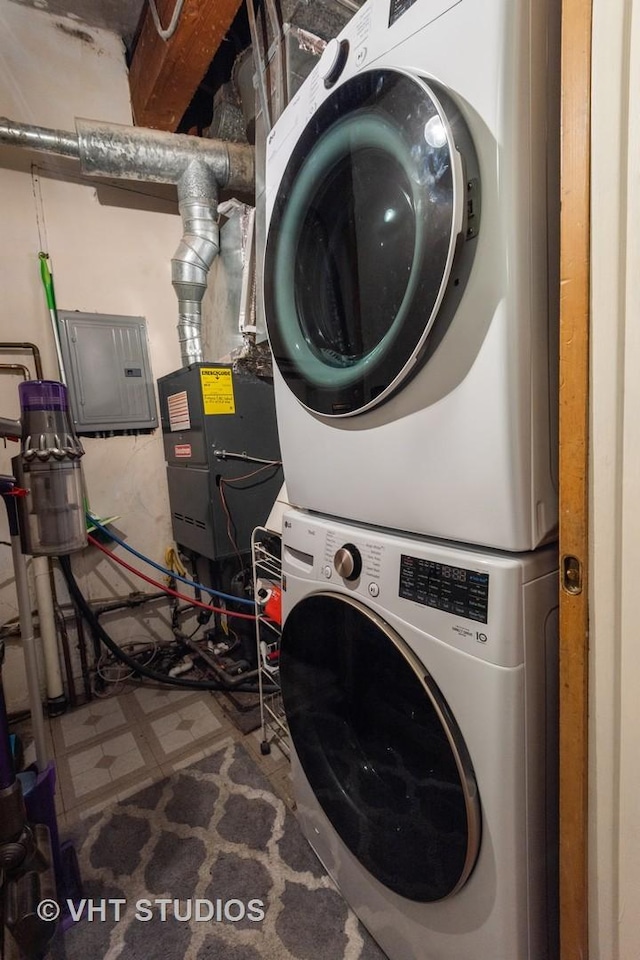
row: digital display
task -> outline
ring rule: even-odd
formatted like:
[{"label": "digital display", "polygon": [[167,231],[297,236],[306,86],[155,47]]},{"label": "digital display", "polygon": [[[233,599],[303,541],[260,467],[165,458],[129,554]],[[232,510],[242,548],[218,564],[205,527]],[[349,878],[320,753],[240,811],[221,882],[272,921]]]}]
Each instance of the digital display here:
[{"label": "digital display", "polygon": [[441,569],[442,577],[446,579],[450,579],[454,581],[463,583],[466,582],[467,576],[467,571],[461,568],[458,568],[442,565]]},{"label": "digital display", "polygon": [[400,569],[399,596],[403,598],[481,623],[488,623],[489,574],[417,558],[402,554]]}]

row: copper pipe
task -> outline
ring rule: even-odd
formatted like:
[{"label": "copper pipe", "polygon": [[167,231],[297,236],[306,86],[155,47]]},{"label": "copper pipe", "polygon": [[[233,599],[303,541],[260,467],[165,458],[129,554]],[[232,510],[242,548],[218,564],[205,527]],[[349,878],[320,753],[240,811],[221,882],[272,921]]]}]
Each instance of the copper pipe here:
[{"label": "copper pipe", "polygon": [[31,380],[31,375],[27,366],[19,363],[0,363],[0,371],[8,373],[15,373],[19,372],[22,374],[23,380]]},{"label": "copper pipe", "polygon": [[0,342],[0,350],[20,350],[30,352],[33,356],[36,379],[43,380],[43,371],[39,349],[36,344],[29,342]]}]

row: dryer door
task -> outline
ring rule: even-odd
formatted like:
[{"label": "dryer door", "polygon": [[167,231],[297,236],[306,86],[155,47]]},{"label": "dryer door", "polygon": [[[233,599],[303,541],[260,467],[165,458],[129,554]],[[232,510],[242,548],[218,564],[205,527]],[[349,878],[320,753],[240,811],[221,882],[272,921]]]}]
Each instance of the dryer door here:
[{"label": "dryer door", "polygon": [[458,727],[434,679],[397,634],[387,624],[355,599],[321,592],[308,597],[295,606],[286,619],[281,642],[280,675],[286,716],[296,753],[317,800],[344,843],[373,876],[395,892],[414,901],[429,902],[449,897],[462,887],[474,867],[480,844],[480,805],[472,764]]},{"label": "dryer door", "polygon": [[265,258],[265,307],[268,332],[275,360],[289,387],[304,407],[330,417],[351,416],[372,408],[392,394],[443,335],[455,311],[471,267],[479,221],[479,189],[475,151],[463,117],[445,91],[415,76],[388,69],[367,71],[348,80],[325,100],[298,139],[281,181],[270,220]]}]

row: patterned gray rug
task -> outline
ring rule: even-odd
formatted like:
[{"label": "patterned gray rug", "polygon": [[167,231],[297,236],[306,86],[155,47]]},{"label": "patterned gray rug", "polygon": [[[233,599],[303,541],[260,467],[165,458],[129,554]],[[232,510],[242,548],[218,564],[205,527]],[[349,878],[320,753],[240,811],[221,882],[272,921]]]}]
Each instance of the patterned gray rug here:
[{"label": "patterned gray rug", "polygon": [[231,742],[217,752],[79,824],[70,835],[78,853],[86,903],[75,904],[81,918],[55,940],[50,953],[55,960],[149,960],[150,956],[170,960],[365,960],[384,960],[384,955],[341,898],[304,839],[293,814],[273,792],[265,776],[242,746]]}]

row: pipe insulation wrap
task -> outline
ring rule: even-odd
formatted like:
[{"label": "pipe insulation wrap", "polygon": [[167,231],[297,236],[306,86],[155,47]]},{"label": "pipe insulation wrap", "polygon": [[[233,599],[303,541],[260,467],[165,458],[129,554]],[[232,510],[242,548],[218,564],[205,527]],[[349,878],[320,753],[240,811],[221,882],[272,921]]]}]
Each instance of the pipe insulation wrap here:
[{"label": "pipe insulation wrap", "polygon": [[249,145],[99,121],[76,119],[76,133],[13,121],[5,117],[0,117],[0,144],[79,159],[83,170],[87,174],[107,177],[177,184],[189,164],[195,159],[201,160],[211,172],[220,186],[244,193],[253,194],[255,181],[254,149]]},{"label": "pipe insulation wrap", "polygon": [[145,128],[79,118],[75,120],[80,161],[83,172],[89,175],[178,184],[187,167],[195,160],[204,165],[220,186],[252,194],[254,189],[254,163],[253,148],[247,145]]},{"label": "pipe insulation wrap", "polygon": [[35,151],[49,153],[78,159],[80,155],[77,135],[69,132],[16,122],[4,117],[0,117],[0,144],[31,149]]}]

